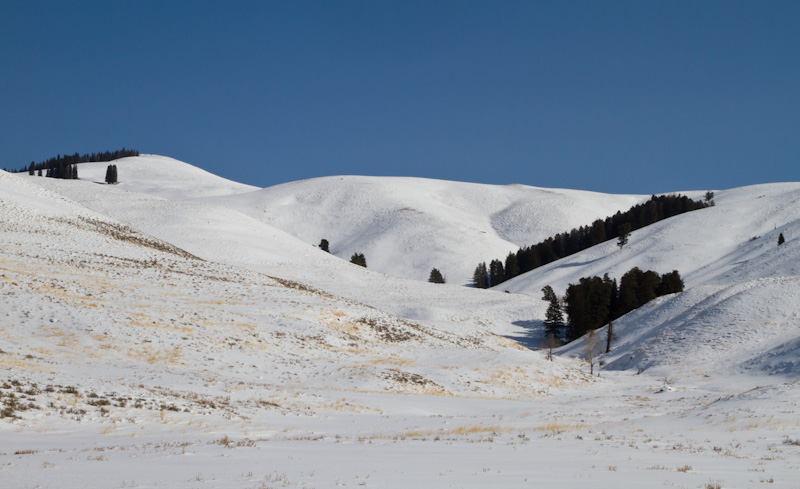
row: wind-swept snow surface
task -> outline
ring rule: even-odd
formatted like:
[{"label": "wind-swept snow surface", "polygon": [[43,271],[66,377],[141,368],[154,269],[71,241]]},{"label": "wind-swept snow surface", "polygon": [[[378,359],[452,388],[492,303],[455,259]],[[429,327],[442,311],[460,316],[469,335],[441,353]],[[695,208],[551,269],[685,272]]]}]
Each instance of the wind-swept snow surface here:
[{"label": "wind-swept snow surface", "polygon": [[[0,172],[0,294],[0,477],[3,487],[327,488],[332,487],[655,487],[796,487],[800,465],[799,318],[797,194],[800,184],[775,184],[717,192],[716,207],[682,215],[636,232],[622,251],[610,242],[508,282],[514,294],[393,277],[372,268],[397,250],[392,246],[365,248],[384,237],[413,243],[415,227],[449,229],[446,242],[479,233],[474,242],[518,244],[510,229],[521,229],[556,199],[570,224],[531,238],[531,242],[636,204],[638,197],[402,179],[344,177],[314,180],[263,190],[228,182],[176,161],[151,156],[118,160],[120,185],[100,185],[107,164],[79,165],[82,181],[62,181]],[[545,305],[539,289],[549,283],[560,291],[581,276],[608,272],[617,277],[632,266],[682,272],[688,287],[684,293],[658,299],[615,322],[616,337],[597,378],[581,362],[582,342],[564,347],[553,362],[493,332],[537,342]],[[355,266],[312,246],[325,236],[337,251],[334,230],[340,228],[366,255],[370,270]],[[367,220],[382,230],[357,241],[359,227]],[[407,223],[396,205],[417,209]],[[162,175],[155,179],[140,163],[157,166]],[[330,235],[310,235],[319,223]],[[595,196],[599,215],[589,215]],[[336,203],[353,212],[336,214]],[[424,272],[429,262],[410,266]],[[788,242],[776,246],[781,231]]]}]

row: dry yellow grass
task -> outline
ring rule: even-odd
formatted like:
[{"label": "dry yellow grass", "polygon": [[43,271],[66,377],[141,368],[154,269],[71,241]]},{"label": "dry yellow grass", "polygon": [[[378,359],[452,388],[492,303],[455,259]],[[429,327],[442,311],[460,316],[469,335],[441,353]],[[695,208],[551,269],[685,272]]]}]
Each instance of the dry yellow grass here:
[{"label": "dry yellow grass", "polygon": [[139,349],[131,348],[128,352],[129,357],[151,364],[156,364],[176,366],[183,365],[182,359],[184,354],[180,344],[171,349],[158,349],[146,344],[145,346]]},{"label": "dry yellow grass", "polygon": [[586,425],[582,423],[571,423],[565,422],[558,420],[553,420],[548,422],[543,425],[538,426],[534,428],[535,431],[555,433],[561,433],[578,430],[582,430],[586,428]]}]

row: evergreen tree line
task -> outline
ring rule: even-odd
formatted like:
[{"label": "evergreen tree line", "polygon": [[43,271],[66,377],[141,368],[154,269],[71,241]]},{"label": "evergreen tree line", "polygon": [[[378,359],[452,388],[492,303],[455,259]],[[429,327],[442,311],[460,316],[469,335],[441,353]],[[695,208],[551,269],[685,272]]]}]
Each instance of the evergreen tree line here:
[{"label": "evergreen tree line", "polygon": [[[67,165],[60,163],[55,167],[46,169],[45,177],[64,179],[78,179],[78,174],[77,165]],[[35,175],[34,171],[32,168],[28,170],[30,175]],[[42,169],[38,170],[38,175],[42,177]]]},{"label": "evergreen tree line", "polygon": [[683,291],[684,284],[677,270],[661,275],[651,270],[643,271],[635,267],[623,275],[618,285],[616,279],[610,279],[607,273],[601,278],[596,276],[580,279],[578,284],[570,284],[563,299],[564,309],[569,320],[564,324],[559,301],[549,286],[543,289],[544,295],[543,299],[550,302],[545,321],[545,334],[572,341],[642,306],[656,297]]},{"label": "evergreen tree line", "polygon": [[131,156],[139,156],[140,153],[136,150],[130,150],[123,148],[120,150],[80,155],[78,152],[72,155],[57,155],[56,157],[48,159],[39,163],[32,162],[26,167],[19,168],[18,172],[27,172],[32,175],[38,172],[41,177],[42,172],[49,173],[47,176],[58,178],[74,178],[70,176],[56,176],[59,175],[71,175],[71,169],[69,172],[65,169],[78,163],[93,162],[105,162]]},{"label": "evergreen tree line", "polygon": [[473,283],[475,287],[484,288],[492,287],[521,274],[604,242],[624,236],[631,232],[670,217],[713,205],[713,193],[709,199],[708,195],[705,201],[694,201],[683,195],[652,196],[647,202],[635,206],[623,213],[619,211],[614,215],[603,220],[599,219],[589,225],[558,234],[537,244],[521,248],[515,253],[509,253],[504,262],[499,259],[492,260],[487,268],[486,262],[477,265],[473,275]]}]

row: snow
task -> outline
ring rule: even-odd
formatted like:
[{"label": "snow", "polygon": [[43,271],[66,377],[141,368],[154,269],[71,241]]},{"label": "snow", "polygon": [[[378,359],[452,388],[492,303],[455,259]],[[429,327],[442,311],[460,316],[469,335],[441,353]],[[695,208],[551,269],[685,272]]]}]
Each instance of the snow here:
[{"label": "snow", "polygon": [[[625,209],[647,198],[517,186],[502,187],[407,178],[330,177],[259,189],[225,180],[176,160],[149,155],[118,160],[119,185],[101,184],[108,163],[80,164],[80,182],[1,173],[0,332],[0,410],[0,479],[3,487],[381,487],[646,487],[651,486],[796,487],[800,456],[800,365],[799,183],[783,183],[716,191],[716,207],[681,215],[633,233],[625,248],[609,242],[516,278],[496,291],[462,287],[477,262],[503,256],[510,250]],[[549,284],[559,293],[581,276],[609,274],[618,278],[633,265],[663,273],[678,268],[688,285],[685,293],[659,298],[615,322],[612,352],[601,355],[600,377],[589,377],[582,340],[561,348],[553,362],[511,340],[538,346],[545,307],[540,288]],[[446,286],[423,282],[433,265],[451,278]],[[353,250],[366,253],[368,270],[346,262]],[[322,237],[331,241],[333,255],[314,247]],[[781,231],[787,243],[776,246]]]},{"label": "snow", "polygon": [[571,190],[543,189],[519,185],[497,186],[414,178],[339,176],[314,179],[280,185],[252,193],[221,197],[210,201],[240,211],[289,233],[310,244],[316,245],[323,239],[329,240],[333,254],[347,260],[356,252],[364,253],[370,268],[399,277],[427,280],[431,268],[438,268],[451,283],[462,285],[470,283],[474,269],[481,261],[504,260],[508,254],[559,232],[584,225],[646,200],[645,196],[618,196]]}]

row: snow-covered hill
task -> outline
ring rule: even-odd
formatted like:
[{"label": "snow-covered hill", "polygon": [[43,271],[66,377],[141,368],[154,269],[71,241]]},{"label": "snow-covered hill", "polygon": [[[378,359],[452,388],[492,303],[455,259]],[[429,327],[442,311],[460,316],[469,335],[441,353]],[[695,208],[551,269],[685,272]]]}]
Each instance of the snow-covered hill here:
[{"label": "snow-covered hill", "polygon": [[794,275],[800,274],[800,265],[791,246],[777,248],[778,235],[783,232],[786,237],[800,237],[800,183],[780,183],[746,187],[715,192],[716,206],[673,217],[632,233],[629,243],[620,250],[614,240],[605,243],[519,276],[501,285],[504,290],[535,295],[546,285],[550,285],[559,293],[563,293],[569,283],[576,283],[579,277],[601,276],[605,273],[617,278],[636,265],[642,270],[651,269],[661,273],[678,270],[689,287],[708,283],[729,284],[753,278]]},{"label": "snow-covered hill", "polygon": [[[715,207],[679,216],[635,232],[623,250],[609,242],[502,284],[513,293],[460,287],[476,263],[628,207],[646,198],[515,186],[499,187],[415,179],[329,177],[260,190],[223,179],[169,158],[147,156],[117,160],[120,185],[101,185],[107,163],[79,165],[80,182],[0,173],[0,294],[0,366],[0,480],[10,487],[332,487],[336,486],[429,487],[615,486],[757,487],[761,483],[792,488],[798,455],[800,312],[798,183],[771,184],[717,192]],[[539,289],[549,283],[559,292],[582,276],[609,274],[618,277],[632,266],[682,272],[687,291],[658,299],[615,322],[616,339],[599,377],[588,377],[580,341],[563,348],[553,362],[494,333],[538,344],[545,304]],[[422,282],[433,265],[443,270],[452,284],[439,285]],[[353,251],[365,252],[370,269],[350,265],[346,260]],[[326,237],[344,261],[313,246]],[[781,231],[788,242],[776,246]]]},{"label": "snow-covered hill", "polygon": [[[615,242],[609,242],[545,266],[504,283],[501,288],[517,293],[536,295],[546,285],[551,285],[561,295],[569,283],[577,283],[580,277],[609,275],[618,279],[630,268],[651,269],[661,273],[678,270],[684,278],[687,290],[678,296],[655,301],[617,321],[614,333],[618,338],[613,354],[602,360],[611,368],[640,370],[663,365],[675,375],[679,370],[705,374],[742,369],[785,375],[794,380],[800,375],[800,298],[797,294],[800,272],[800,183],[780,183],[720,191],[716,193],[716,206],[674,217],[632,233],[629,244],[619,250]],[[563,349],[562,354],[582,355],[583,343],[578,342]],[[789,240],[778,247],[780,233]],[[541,302],[539,314],[543,315],[546,304]]]},{"label": "snow-covered hill", "polygon": [[[112,163],[118,167],[119,179],[116,185],[120,188],[128,191],[147,194],[171,200],[181,200],[202,197],[211,197],[244,193],[259,190],[257,187],[231,181],[205,171],[199,168],[172,158],[155,155],[142,155],[137,157],[122,158]],[[103,162],[101,163],[85,163],[79,165],[79,175],[81,180],[99,183],[105,182],[106,170],[111,163]]]},{"label": "snow-covered hill", "polygon": [[498,258],[504,260],[507,254],[559,232],[584,225],[626,209],[646,199],[644,196],[612,195],[570,190],[544,189],[519,185],[497,186],[414,178],[339,176],[307,180],[275,186],[252,193],[220,197],[212,202],[236,209],[254,218],[283,230],[310,244],[318,244],[323,237],[330,242],[332,253],[348,261],[354,252],[364,252],[370,268],[400,277],[427,280],[430,270],[435,267],[442,271],[452,284],[470,284],[475,265]]}]

